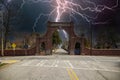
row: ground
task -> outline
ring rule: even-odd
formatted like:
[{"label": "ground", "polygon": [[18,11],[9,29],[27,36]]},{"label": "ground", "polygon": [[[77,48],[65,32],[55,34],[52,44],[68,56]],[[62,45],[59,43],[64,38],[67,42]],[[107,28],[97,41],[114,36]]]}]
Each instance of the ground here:
[{"label": "ground", "polygon": [[3,57],[2,56],[1,61],[7,61],[12,65],[9,65],[1,69],[0,70],[0,80],[120,80],[120,57],[114,57],[96,56],[79,56],[61,55],[53,55],[49,56],[30,56],[12,57]]}]

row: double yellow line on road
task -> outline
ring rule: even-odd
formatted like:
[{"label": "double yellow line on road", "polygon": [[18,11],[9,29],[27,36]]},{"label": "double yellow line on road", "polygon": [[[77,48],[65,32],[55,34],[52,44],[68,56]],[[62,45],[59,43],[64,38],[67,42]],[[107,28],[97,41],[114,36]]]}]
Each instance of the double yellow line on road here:
[{"label": "double yellow line on road", "polygon": [[19,60],[3,60],[2,63],[14,63],[19,62]]},{"label": "double yellow line on road", "polygon": [[72,68],[67,68],[67,70],[71,80],[79,80],[79,79],[76,74],[73,70]]}]

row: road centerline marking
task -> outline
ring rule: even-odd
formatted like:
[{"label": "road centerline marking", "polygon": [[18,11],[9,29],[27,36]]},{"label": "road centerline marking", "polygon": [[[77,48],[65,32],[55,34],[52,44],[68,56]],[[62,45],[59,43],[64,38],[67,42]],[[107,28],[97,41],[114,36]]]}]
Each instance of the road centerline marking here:
[{"label": "road centerline marking", "polygon": [[67,69],[67,71],[69,75],[71,80],[74,80],[74,78],[69,69]]},{"label": "road centerline marking", "polygon": [[67,68],[67,71],[69,75],[71,80],[79,80],[78,76],[76,74],[72,68]]},{"label": "road centerline marking", "polygon": [[69,61],[67,61],[67,62],[71,68],[74,68],[71,62]]},{"label": "road centerline marking", "polygon": [[76,80],[79,80],[78,76],[76,74],[72,68],[70,68],[70,69]]}]

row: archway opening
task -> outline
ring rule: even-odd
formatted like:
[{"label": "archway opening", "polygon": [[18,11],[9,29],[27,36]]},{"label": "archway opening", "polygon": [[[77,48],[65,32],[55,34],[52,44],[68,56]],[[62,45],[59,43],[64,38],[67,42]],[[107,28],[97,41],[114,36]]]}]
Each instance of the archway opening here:
[{"label": "archway opening", "polygon": [[81,53],[81,44],[78,42],[76,42],[74,52],[75,55],[80,55]]},{"label": "archway opening", "polygon": [[45,46],[46,48],[45,42],[42,42],[40,45],[40,52],[41,54],[45,54],[45,49],[46,51]]},{"label": "archway opening", "polygon": [[53,47],[52,50],[52,54],[65,54],[63,55],[68,54],[69,38],[69,36],[65,30],[61,28],[58,29],[53,33],[52,38],[52,43]]}]

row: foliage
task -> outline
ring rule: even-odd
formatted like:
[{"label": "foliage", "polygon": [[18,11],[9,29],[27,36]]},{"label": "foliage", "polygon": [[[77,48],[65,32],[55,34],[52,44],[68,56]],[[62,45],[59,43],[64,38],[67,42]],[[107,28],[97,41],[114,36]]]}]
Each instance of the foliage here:
[{"label": "foliage", "polygon": [[89,40],[85,38],[84,43],[84,44],[86,48],[90,48],[90,40]]},{"label": "foliage", "polygon": [[0,67],[1,67],[7,64],[8,63],[0,63]]},{"label": "foliage", "polygon": [[62,43],[62,41],[59,35],[59,33],[60,32],[56,31],[53,33],[52,40],[52,44],[56,46]]},{"label": "foliage", "polygon": [[101,49],[105,49],[105,48],[109,49],[110,48],[117,48],[117,43],[120,42],[119,36],[117,35],[114,29],[114,27],[111,27],[107,28],[107,31],[101,31],[98,35],[98,36],[96,40],[97,44],[96,44],[95,48]]}]

